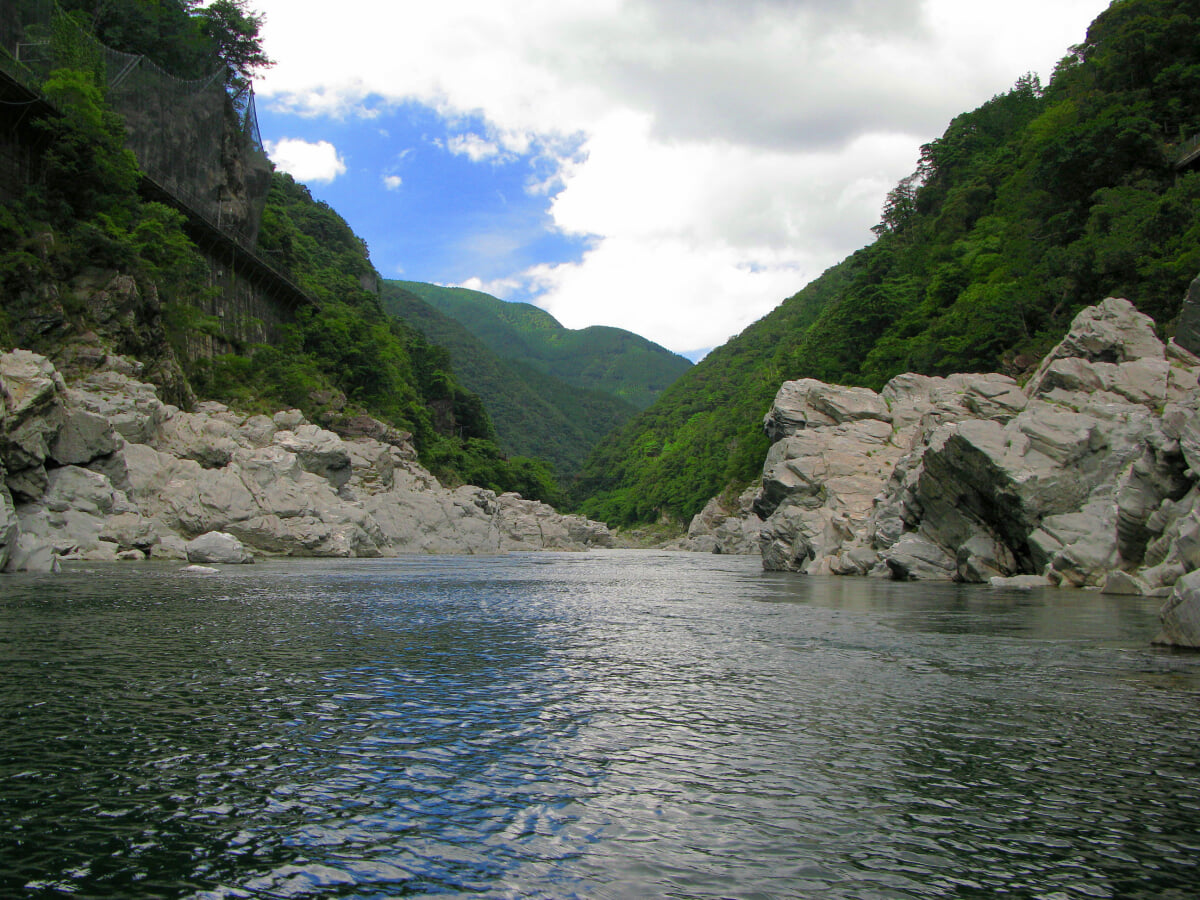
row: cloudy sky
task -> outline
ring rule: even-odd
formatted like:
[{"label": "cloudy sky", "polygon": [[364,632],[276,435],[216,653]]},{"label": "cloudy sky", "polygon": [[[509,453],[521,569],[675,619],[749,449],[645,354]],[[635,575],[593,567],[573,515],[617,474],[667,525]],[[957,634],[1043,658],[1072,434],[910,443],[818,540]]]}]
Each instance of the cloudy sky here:
[{"label": "cloudy sky", "polygon": [[735,334],[850,253],[869,242],[886,192],[915,167],[919,145],[941,134],[953,115],[974,108],[1031,70],[1048,81],[1055,65],[1108,0],[350,0],[250,0],[266,18],[263,43],[278,64],[256,83],[261,131],[274,160],[337,210],[366,241],[382,276],[473,287],[544,307],[569,328],[605,323],[629,329],[694,358]]}]

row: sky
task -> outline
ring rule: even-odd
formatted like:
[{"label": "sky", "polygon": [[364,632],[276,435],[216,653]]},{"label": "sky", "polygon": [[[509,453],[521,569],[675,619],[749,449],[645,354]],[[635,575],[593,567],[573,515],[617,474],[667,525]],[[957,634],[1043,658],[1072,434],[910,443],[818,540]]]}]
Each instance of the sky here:
[{"label": "sky", "polygon": [[544,308],[570,329],[600,324],[625,328],[695,360],[757,320],[834,264],[871,241],[887,192],[915,168],[921,144],[938,137],[955,115],[975,108],[1031,71],[1046,81],[1070,46],[1079,43],[1107,0],[443,0],[320,0],[251,0],[250,7],[264,15],[263,44],[277,64],[255,80],[260,130],[272,159],[343,216],[366,243],[382,277],[470,287]]}]

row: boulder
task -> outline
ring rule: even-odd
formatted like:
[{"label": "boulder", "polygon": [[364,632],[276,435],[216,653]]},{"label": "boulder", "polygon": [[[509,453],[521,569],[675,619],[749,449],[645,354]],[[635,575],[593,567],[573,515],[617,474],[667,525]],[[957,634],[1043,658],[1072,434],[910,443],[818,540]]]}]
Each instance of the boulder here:
[{"label": "boulder", "polygon": [[328,480],[336,489],[347,483],[353,474],[351,458],[342,439],[335,434],[310,424],[299,425],[294,431],[283,430],[276,433],[274,443],[295,455],[303,469]]},{"label": "boulder", "polygon": [[192,563],[242,564],[254,562],[253,556],[235,536],[224,532],[207,532],[188,542],[186,546],[187,560]]},{"label": "boulder", "polygon": [[1136,309],[1126,298],[1107,298],[1097,305],[1084,309],[1073,320],[1067,335],[1045,358],[1027,387],[1030,394],[1040,393],[1040,383],[1047,370],[1059,359],[1072,358],[1090,362],[1119,363],[1146,358],[1161,359],[1165,358],[1165,347],[1156,335],[1153,320]]},{"label": "boulder", "polygon": [[137,381],[126,372],[112,367],[89,374],[74,385],[67,391],[68,401],[72,407],[99,415],[126,441],[136,443],[148,443],[154,439],[165,420],[178,410],[161,402],[152,386]]},{"label": "boulder", "polygon": [[0,431],[0,460],[4,465],[7,485],[16,500],[32,500],[40,496],[46,485],[45,463],[65,415],[63,401],[66,387],[62,378],[47,358],[25,350],[16,350],[0,356],[0,397],[3,401],[3,427]]},{"label": "boulder", "polygon": [[721,496],[712,498],[701,512],[694,516],[689,526],[687,537],[671,547],[677,549],[735,555],[752,555],[760,552],[759,540],[763,522],[752,508],[759,488],[752,486],[731,500]]},{"label": "boulder", "polygon": [[53,547],[56,554],[63,558],[111,558],[121,549],[132,549],[129,545],[121,547],[105,539],[105,529],[110,516],[137,516],[136,510],[123,492],[116,489],[106,475],[76,466],[66,466],[50,471],[44,494],[36,501],[22,505],[18,510],[21,531]]},{"label": "boulder", "polygon": [[9,572],[44,573],[58,572],[60,568],[59,559],[54,547],[50,542],[35,535],[22,533],[18,537],[11,549],[4,571]]},{"label": "boulder", "polygon": [[[20,534],[19,521],[16,514],[11,496],[4,482],[0,478],[0,571],[4,571]],[[0,466],[0,473],[2,473],[2,466]]]},{"label": "boulder", "polygon": [[808,428],[834,425],[865,419],[873,419],[890,423],[891,417],[886,404],[879,395],[869,389],[828,385],[812,378],[786,382],[781,386],[763,424],[764,429],[773,442]]},{"label": "boulder", "polygon": [[74,408],[66,410],[62,423],[49,447],[48,456],[60,465],[85,465],[100,457],[107,456],[117,450],[119,437],[105,417],[83,409]]},{"label": "boulder", "polygon": [[1194,571],[1178,579],[1169,598],[1160,610],[1162,629],[1154,643],[1171,646],[1200,649],[1200,571]]},{"label": "boulder", "polygon": [[1182,304],[1176,327],[1175,342],[1192,354],[1200,357],[1200,275],[1191,282]]},{"label": "boulder", "polygon": [[224,407],[205,412],[187,413],[172,409],[151,441],[156,449],[181,459],[193,460],[206,469],[216,469],[227,465],[237,450],[248,443],[236,425],[220,414]]}]

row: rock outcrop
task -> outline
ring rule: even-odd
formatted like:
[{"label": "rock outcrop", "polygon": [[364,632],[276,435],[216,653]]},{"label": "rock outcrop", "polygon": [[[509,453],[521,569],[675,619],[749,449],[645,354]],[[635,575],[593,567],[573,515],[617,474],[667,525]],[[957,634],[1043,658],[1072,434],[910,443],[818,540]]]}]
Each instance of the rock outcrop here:
[{"label": "rock outcrop", "polygon": [[[225,562],[251,554],[343,557],[374,556],[410,553],[492,553],[512,550],[579,549],[608,546],[612,540],[604,524],[560,514],[545,504],[470,486],[447,489],[419,464],[409,436],[378,422],[357,420],[346,438],[308,423],[296,410],[246,417],[216,403],[201,403],[190,413],[160,401],[154,388],[137,380],[137,364],[116,356],[70,386],[47,359],[25,350],[0,355],[0,391],[4,411],[0,436],[0,570],[51,569],[62,559],[114,560],[153,557]],[[206,556],[193,540],[203,536],[222,545]]]},{"label": "rock outcrop", "polygon": [[763,523],[754,510],[754,502],[758,490],[757,486],[752,486],[733,499],[722,496],[712,498],[701,512],[693,517],[686,536],[665,545],[664,549],[737,555],[754,555],[760,552],[758,541]]},{"label": "rock outcrop", "polygon": [[1165,640],[1178,644],[1200,618],[1194,586],[1182,578],[1200,567],[1200,359],[1174,341],[1165,346],[1155,334],[1152,321],[1125,300],[1111,298],[1080,313],[1063,341],[1049,354],[1023,388],[1004,375],[898,376],[879,393],[806,380],[784,383],[763,426],[773,440],[753,509],[762,522],[759,544],[765,568],[811,573],[879,575],[899,579],[936,579],[1027,586],[1034,582],[1174,598]]}]

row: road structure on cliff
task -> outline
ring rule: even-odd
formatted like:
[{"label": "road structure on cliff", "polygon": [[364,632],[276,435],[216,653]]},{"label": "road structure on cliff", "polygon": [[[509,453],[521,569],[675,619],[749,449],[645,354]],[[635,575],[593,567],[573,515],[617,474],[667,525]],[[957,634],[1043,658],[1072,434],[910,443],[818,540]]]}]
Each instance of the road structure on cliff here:
[{"label": "road structure on cliff", "polygon": [[318,306],[317,301],[256,250],[258,232],[270,182],[271,167],[259,133],[252,87],[233,95],[226,90],[223,69],[201,79],[179,79],[143,56],[112,50],[81,30],[51,2],[33,2],[0,13],[0,121],[4,128],[5,175],[11,179],[32,176],[43,137],[32,125],[37,119],[60,114],[40,89],[49,74],[81,51],[105,73],[108,101],[125,121],[128,148],[134,153],[141,171],[140,191],[145,198],[169,205],[184,215],[190,236],[213,263],[227,268],[289,313],[306,306]]}]

